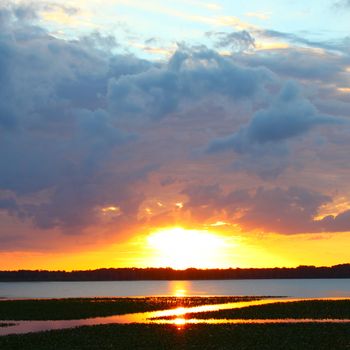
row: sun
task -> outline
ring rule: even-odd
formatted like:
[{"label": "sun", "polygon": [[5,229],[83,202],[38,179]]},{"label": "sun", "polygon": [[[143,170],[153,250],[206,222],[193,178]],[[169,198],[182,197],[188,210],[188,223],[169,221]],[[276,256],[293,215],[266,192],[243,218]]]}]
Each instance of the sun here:
[{"label": "sun", "polygon": [[225,248],[225,239],[217,234],[209,232],[205,230],[191,230],[178,227],[159,229],[148,236],[148,245],[153,251],[153,265],[159,267],[170,267],[176,269],[184,269],[192,267],[197,268],[211,268],[220,266],[222,263],[223,252]]}]

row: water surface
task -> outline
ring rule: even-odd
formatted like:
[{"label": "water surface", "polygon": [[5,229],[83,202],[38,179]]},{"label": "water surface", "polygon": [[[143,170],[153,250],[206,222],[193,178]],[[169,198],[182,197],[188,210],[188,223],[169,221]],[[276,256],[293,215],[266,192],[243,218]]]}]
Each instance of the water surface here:
[{"label": "water surface", "polygon": [[274,279],[264,280],[261,279],[257,280],[212,280],[190,281],[116,281],[82,282],[0,282],[0,298],[56,298],[79,297],[114,297],[137,296],[205,296],[213,295],[216,296],[259,296],[263,295],[278,296],[303,297],[310,298],[321,297],[350,297],[350,279]]}]

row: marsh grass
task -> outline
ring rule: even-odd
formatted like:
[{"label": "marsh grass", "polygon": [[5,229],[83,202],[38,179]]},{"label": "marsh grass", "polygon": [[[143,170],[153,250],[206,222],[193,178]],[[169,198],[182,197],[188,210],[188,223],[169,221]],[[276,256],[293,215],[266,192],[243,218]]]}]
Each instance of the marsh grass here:
[{"label": "marsh grass", "polygon": [[[0,337],[0,350],[105,350],[109,349],[128,350],[134,349],[143,350],[180,350],[188,349],[211,350],[229,350],[350,350],[350,324],[322,324],[310,323],[306,324],[222,324],[218,325],[202,324],[190,324],[182,326],[149,324],[105,325],[82,327],[71,329]],[[163,297],[158,298],[119,298],[97,299],[70,299],[0,302],[0,319],[5,316],[32,319],[37,317],[50,319],[56,311],[56,319],[80,317],[84,314],[89,316],[146,311],[183,306],[196,306],[206,304],[254,300],[258,298],[243,297],[216,297],[192,298]],[[314,300],[286,303],[277,303],[222,311],[202,313],[200,317],[233,318],[350,318],[350,300]],[[192,315],[198,317],[198,313]]]},{"label": "marsh grass", "polygon": [[14,325],[14,323],[4,323],[0,322],[0,327],[8,327]]},{"label": "marsh grass", "polygon": [[189,325],[180,330],[171,325],[154,325],[132,324],[130,325],[116,325],[85,327],[67,330],[46,332],[24,335],[0,337],[0,349],[5,350],[89,350],[105,350],[109,349],[128,350],[132,349],[145,350],[173,350],[196,349],[205,350],[209,349],[222,350],[230,349],[239,350],[342,350],[350,349],[350,329],[348,325],[342,324],[292,324],[254,325],[250,324],[242,325]]},{"label": "marsh grass", "polygon": [[303,319],[307,318],[316,319],[350,319],[350,299],[345,300],[305,300],[293,302],[282,303],[278,302],[271,304],[244,307],[239,309],[233,309],[205,312],[199,314],[187,314],[185,318],[196,318],[207,319],[211,318],[222,319],[284,319],[288,318]]},{"label": "marsh grass", "polygon": [[81,298],[61,299],[39,300],[26,300],[0,301],[0,320],[60,320],[79,319],[106,316],[119,315],[131,313],[152,311],[180,307],[187,307],[211,304],[257,300],[265,297],[235,297],[155,297],[133,298]]}]

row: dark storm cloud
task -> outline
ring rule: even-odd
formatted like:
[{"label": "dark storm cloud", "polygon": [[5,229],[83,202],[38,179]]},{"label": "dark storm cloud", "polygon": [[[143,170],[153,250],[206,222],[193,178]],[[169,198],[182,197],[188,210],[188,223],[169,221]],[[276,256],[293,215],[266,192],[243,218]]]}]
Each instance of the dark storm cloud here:
[{"label": "dark storm cloud", "polygon": [[187,188],[183,193],[187,195],[188,200],[185,204],[185,209],[191,212],[194,217],[200,213],[209,218],[218,214],[225,215],[225,219],[230,221],[235,224],[239,224],[244,231],[259,230],[266,232],[275,232],[285,234],[312,233],[325,231],[328,232],[345,232],[350,230],[350,211],[345,211],[335,216],[327,216],[319,220],[315,219],[323,205],[331,203],[332,197],[301,187],[290,187],[285,189],[277,187],[271,189],[263,188],[238,190],[225,194],[217,184],[213,186],[197,186],[191,188]]}]

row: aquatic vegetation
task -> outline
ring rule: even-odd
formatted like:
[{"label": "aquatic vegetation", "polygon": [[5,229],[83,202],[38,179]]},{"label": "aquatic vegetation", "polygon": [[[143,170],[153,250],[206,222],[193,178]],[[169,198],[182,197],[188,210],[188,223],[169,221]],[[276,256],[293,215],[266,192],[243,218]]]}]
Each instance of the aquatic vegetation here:
[{"label": "aquatic vegetation", "polygon": [[278,302],[270,304],[253,306],[248,306],[243,308],[204,312],[199,315],[197,314],[187,314],[185,318],[195,318],[208,319],[212,318],[219,319],[281,319],[288,318],[301,319],[305,318],[318,319],[350,319],[350,299],[345,300],[304,300],[292,302]]},{"label": "aquatic vegetation", "polygon": [[4,323],[0,322],[0,327],[9,327],[10,326],[15,324],[13,323]]},{"label": "aquatic vegetation", "polygon": [[196,306],[208,304],[219,304],[224,303],[257,300],[265,297],[234,296],[232,297],[155,297],[133,298],[81,298],[61,299],[39,300],[18,300],[0,301],[0,320],[63,320],[87,318],[102,316],[106,316],[119,315],[131,313],[151,311],[174,308]]},{"label": "aquatic vegetation", "polygon": [[285,325],[222,325],[218,326],[212,325],[189,325],[184,328],[180,329],[170,325],[154,325],[132,324],[130,325],[116,325],[85,327],[67,330],[46,332],[17,336],[0,337],[0,349],[5,350],[15,349],[28,350],[88,350],[126,349],[153,350],[206,349],[265,350],[295,350],[299,349],[308,350],[341,350],[348,349],[350,344],[350,334],[348,325],[325,325],[313,324],[301,325],[297,324]]},{"label": "aquatic vegetation", "polygon": [[[350,348],[350,324],[318,324],[314,323],[302,324],[217,324],[188,324],[184,322],[170,325],[152,324],[121,324],[86,326],[69,329],[0,337],[0,350],[16,349],[27,350],[87,350],[122,349],[167,350],[193,349],[278,350],[316,349],[321,350],[342,350]],[[153,297],[151,298],[124,298],[29,300],[0,302],[1,317],[8,308],[12,306],[12,315],[21,315],[31,319],[42,313],[41,318],[50,316],[54,312],[58,312],[57,316],[82,314],[82,306],[87,314],[106,312],[110,307],[112,314],[137,312],[184,306],[188,307],[227,302],[249,301],[257,298],[245,297]],[[200,313],[200,318],[237,318],[254,319],[292,318],[350,318],[350,299],[348,300],[313,300],[270,304],[210,312]],[[186,318],[194,316],[199,318],[199,314],[187,314]],[[36,306],[38,313],[28,314]],[[1,322],[0,326],[10,325],[9,323]]]}]

